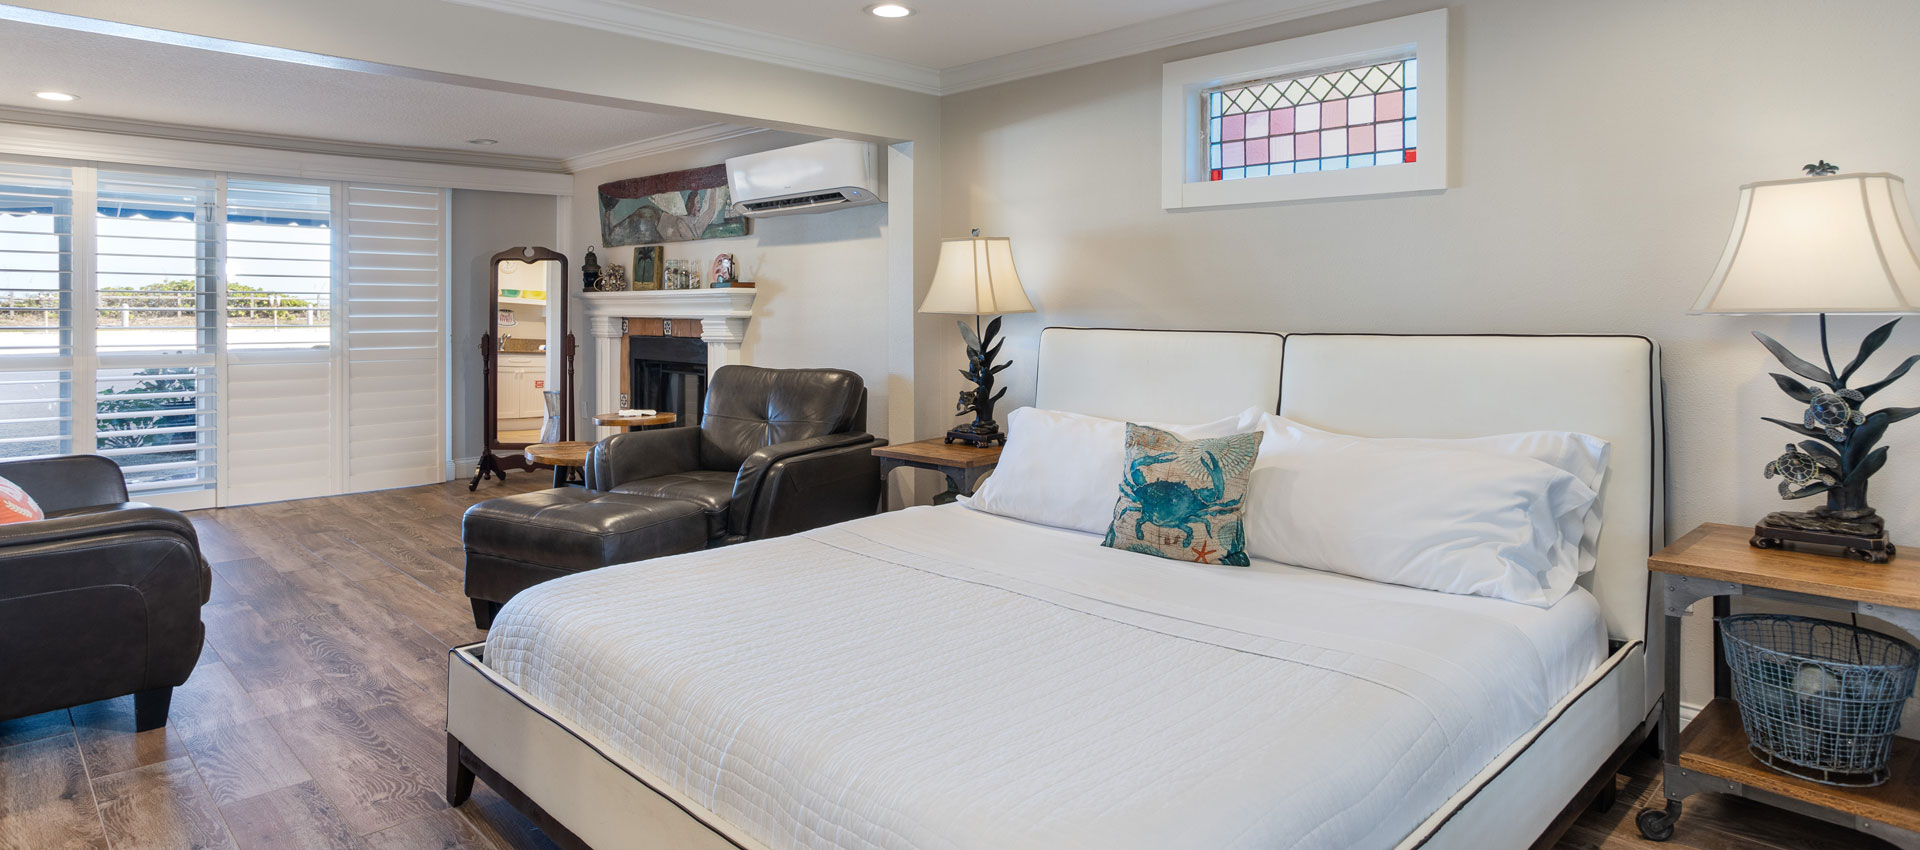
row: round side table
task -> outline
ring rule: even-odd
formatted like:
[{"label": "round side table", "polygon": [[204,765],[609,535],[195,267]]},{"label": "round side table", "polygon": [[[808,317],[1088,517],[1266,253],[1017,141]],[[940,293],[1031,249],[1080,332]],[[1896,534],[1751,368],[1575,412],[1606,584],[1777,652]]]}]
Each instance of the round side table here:
[{"label": "round side table", "polygon": [[660,413],[644,416],[622,416],[617,413],[594,414],[593,419],[596,425],[608,427],[622,427],[636,429],[672,425],[677,422],[677,415],[673,413]]},{"label": "round side table", "polygon": [[577,441],[531,444],[524,449],[524,456],[531,463],[549,465],[554,469],[553,487],[567,487],[571,469],[584,469],[588,455],[595,444],[591,442]]}]

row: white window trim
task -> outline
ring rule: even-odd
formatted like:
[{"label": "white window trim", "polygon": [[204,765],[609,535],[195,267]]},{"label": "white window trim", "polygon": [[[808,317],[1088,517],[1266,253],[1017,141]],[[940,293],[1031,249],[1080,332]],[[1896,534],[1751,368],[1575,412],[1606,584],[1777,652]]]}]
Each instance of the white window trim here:
[{"label": "white window trim", "polygon": [[[1167,210],[1443,190],[1449,186],[1447,9],[1443,9],[1170,63],[1163,65],[1162,167],[1163,207]],[[1410,51],[1419,61],[1419,156],[1413,163],[1217,181],[1206,180],[1206,116],[1201,95],[1208,89],[1238,82],[1302,74],[1405,57]]]}]

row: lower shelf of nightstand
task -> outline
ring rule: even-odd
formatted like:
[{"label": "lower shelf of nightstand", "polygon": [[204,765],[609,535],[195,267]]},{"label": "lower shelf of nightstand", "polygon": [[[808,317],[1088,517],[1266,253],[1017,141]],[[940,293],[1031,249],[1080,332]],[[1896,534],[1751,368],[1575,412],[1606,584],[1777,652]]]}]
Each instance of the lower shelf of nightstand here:
[{"label": "lower shelf of nightstand", "polygon": [[1735,782],[1741,785],[1911,831],[1920,832],[1920,742],[1897,737],[1889,767],[1892,775],[1885,784],[1866,788],[1851,788],[1826,785],[1782,774],[1764,765],[1752,756],[1735,701],[1723,698],[1713,700],[1683,732],[1678,763],[1681,768]]}]

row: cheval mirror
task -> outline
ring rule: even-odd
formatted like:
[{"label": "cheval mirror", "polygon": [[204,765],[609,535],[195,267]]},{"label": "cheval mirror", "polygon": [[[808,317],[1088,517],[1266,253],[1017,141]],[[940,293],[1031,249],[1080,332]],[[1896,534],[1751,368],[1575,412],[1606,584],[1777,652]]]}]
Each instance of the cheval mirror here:
[{"label": "cheval mirror", "polygon": [[523,450],[531,444],[573,441],[575,432],[573,386],[575,343],[567,328],[567,257],[543,247],[521,247],[503,251],[490,258],[490,329],[479,342],[485,377],[483,399],[484,445],[470,489],[489,476],[505,481],[507,469],[533,469]]}]

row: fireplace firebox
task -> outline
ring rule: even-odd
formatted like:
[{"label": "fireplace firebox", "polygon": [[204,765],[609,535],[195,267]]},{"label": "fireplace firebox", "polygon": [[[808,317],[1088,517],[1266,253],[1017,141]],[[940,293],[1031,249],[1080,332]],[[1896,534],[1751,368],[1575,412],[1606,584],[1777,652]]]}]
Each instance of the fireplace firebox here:
[{"label": "fireplace firebox", "polygon": [[630,407],[677,414],[679,426],[698,426],[702,420],[707,386],[707,345],[697,338],[634,336],[629,338],[629,353],[631,361]]}]

